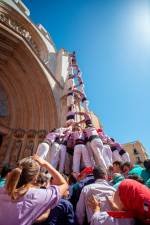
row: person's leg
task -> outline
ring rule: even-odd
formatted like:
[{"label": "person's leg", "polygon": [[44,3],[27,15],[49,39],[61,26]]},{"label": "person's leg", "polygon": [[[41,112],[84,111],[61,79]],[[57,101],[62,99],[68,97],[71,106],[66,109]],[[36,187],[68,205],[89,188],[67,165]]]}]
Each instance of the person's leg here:
[{"label": "person's leg", "polygon": [[43,159],[45,159],[48,153],[49,149],[49,144],[44,142],[43,142],[39,144],[37,150],[37,155],[39,156]]},{"label": "person's leg", "polygon": [[64,172],[65,161],[66,157],[66,146],[62,144],[60,146],[60,153],[59,166],[59,172],[62,173]]},{"label": "person's leg", "polygon": [[80,167],[81,153],[81,145],[76,145],[74,148],[73,163],[73,173],[79,173],[80,171]]},{"label": "person's leg", "polygon": [[84,100],[86,101],[83,101],[83,104],[82,102],[84,110],[87,112],[89,112],[89,107],[88,109],[89,105],[89,101],[88,100]]},{"label": "person's leg", "polygon": [[74,96],[73,95],[69,95],[68,97],[67,95],[67,107],[69,107],[73,105],[74,103]]},{"label": "person's leg", "polygon": [[108,169],[111,165],[112,167],[112,152],[109,146],[110,145],[104,145],[103,150],[103,157],[105,161],[107,167]]},{"label": "person's leg", "polygon": [[74,79],[69,79],[67,80],[68,88],[68,89],[71,88],[73,88],[74,84]]},{"label": "person's leg", "polygon": [[85,145],[81,145],[81,147],[82,159],[85,167],[92,167],[92,165],[89,154],[88,155],[88,151]]},{"label": "person's leg", "polygon": [[84,84],[81,84],[79,87],[80,92],[83,93],[84,93]]},{"label": "person's leg", "polygon": [[52,144],[50,158],[50,162],[54,168],[57,168],[59,160],[60,152],[60,145],[57,143],[55,142]]},{"label": "person's leg", "polygon": [[103,157],[103,144],[101,140],[99,139],[101,138],[96,138],[91,141],[91,146],[93,151],[94,157],[96,164],[96,165],[100,165],[104,167],[103,168],[107,170],[107,167]]},{"label": "person's leg", "polygon": [[118,161],[122,161],[122,159],[120,155],[118,150],[116,149],[117,150],[113,150],[112,153],[112,158],[113,162]]},{"label": "person's leg", "polygon": [[88,143],[87,141],[86,146],[87,150],[89,155],[92,166],[93,168],[95,165],[95,164],[93,152],[89,141]]}]

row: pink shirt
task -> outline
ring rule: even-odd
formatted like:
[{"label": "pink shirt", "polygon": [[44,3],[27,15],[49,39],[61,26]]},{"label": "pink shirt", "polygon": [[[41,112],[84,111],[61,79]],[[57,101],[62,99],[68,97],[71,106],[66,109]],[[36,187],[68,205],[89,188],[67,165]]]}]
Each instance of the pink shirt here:
[{"label": "pink shirt", "polygon": [[88,138],[92,136],[93,135],[97,135],[98,137],[98,134],[95,128],[96,127],[87,127],[83,130],[85,131]]},{"label": "pink shirt", "polygon": [[75,142],[77,139],[81,139],[84,140],[84,135],[82,131],[75,131],[74,133],[73,131],[73,136]]},{"label": "pink shirt", "polygon": [[60,199],[59,187],[55,186],[50,186],[50,187],[46,189],[34,188],[30,188],[25,195],[21,197],[16,201],[12,201],[10,197],[7,193],[5,189],[6,188],[1,188],[0,191],[0,225],[30,225],[44,212],[55,207],[58,203]]},{"label": "pink shirt", "polygon": [[55,141],[56,137],[60,136],[59,135],[59,134],[54,132],[50,132],[46,137],[45,140],[48,140],[52,143]]}]

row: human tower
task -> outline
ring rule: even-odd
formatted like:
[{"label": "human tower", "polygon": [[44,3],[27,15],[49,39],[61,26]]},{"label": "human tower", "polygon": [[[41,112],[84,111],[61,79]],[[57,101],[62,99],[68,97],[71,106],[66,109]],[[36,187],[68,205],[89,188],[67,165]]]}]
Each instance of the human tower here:
[{"label": "human tower", "polygon": [[38,145],[37,153],[41,158],[46,159],[56,168],[62,173],[69,174],[71,173],[77,178],[81,170],[86,167],[92,168],[96,165],[101,165],[105,170],[109,171],[111,170],[113,161],[117,161],[130,162],[129,154],[125,151],[121,145],[104,133],[104,132],[101,128],[97,129],[94,126],[92,122],[89,110],[89,102],[86,96],[84,88],[84,83],[82,78],[82,74],[77,63],[75,52],[69,54],[69,60],[68,73],[66,81],[67,99],[67,108],[66,123],[64,127],[59,128],[55,128],[48,133],[46,137],[42,143]]}]

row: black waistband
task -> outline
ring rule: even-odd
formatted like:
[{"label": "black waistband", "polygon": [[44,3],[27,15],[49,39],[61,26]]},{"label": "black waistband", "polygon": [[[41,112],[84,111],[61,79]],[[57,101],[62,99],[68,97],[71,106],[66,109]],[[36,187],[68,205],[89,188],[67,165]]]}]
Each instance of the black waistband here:
[{"label": "black waistband", "polygon": [[75,115],[70,115],[66,117],[66,120],[75,119]]},{"label": "black waistband", "polygon": [[119,152],[119,153],[121,156],[127,152],[123,149],[122,148]]},{"label": "black waistband", "polygon": [[61,144],[61,140],[58,138],[56,138],[54,142],[60,144]]},{"label": "black waistband", "polygon": [[63,141],[62,140],[61,144],[67,146],[67,140]]},{"label": "black waistband", "polygon": [[74,148],[68,148],[67,146],[67,152],[68,154],[73,156],[74,150]]},{"label": "black waistband", "polygon": [[111,146],[111,150],[113,153],[116,149],[117,150],[116,146]]},{"label": "black waistband", "polygon": [[85,143],[89,142],[89,140],[87,136],[85,139]]},{"label": "black waistband", "polygon": [[84,144],[85,146],[85,141],[82,139],[78,139],[75,141],[75,145]]},{"label": "black waistband", "polygon": [[86,101],[87,99],[88,98],[84,97],[82,98],[82,102]]},{"label": "black waistband", "polygon": [[47,139],[42,142],[49,144],[50,146],[51,144],[50,140]]},{"label": "black waistband", "polygon": [[89,140],[90,142],[95,139],[98,139],[100,137],[97,135],[93,135],[89,137]]},{"label": "black waistband", "polygon": [[[85,120],[86,126],[88,127],[89,126],[90,127],[92,125],[92,122],[91,119],[87,119],[87,120]],[[90,126],[89,125],[90,125]]]},{"label": "black waistband", "polygon": [[73,96],[73,92],[71,92],[66,95],[68,96]]}]

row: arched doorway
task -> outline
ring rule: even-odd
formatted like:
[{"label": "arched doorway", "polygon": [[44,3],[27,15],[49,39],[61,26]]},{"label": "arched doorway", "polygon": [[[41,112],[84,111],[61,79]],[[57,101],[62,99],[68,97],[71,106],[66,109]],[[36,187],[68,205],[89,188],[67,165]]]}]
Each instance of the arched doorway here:
[{"label": "arched doorway", "polygon": [[16,33],[1,24],[0,25],[0,88],[1,104],[3,104],[0,114],[0,128],[1,126],[0,135],[1,144],[0,151],[0,162],[10,162],[14,164],[21,158],[33,154],[36,150],[38,143],[43,139],[47,132],[58,125],[58,118],[55,101],[52,88],[49,80],[50,76],[40,61],[36,56],[28,44]]}]

